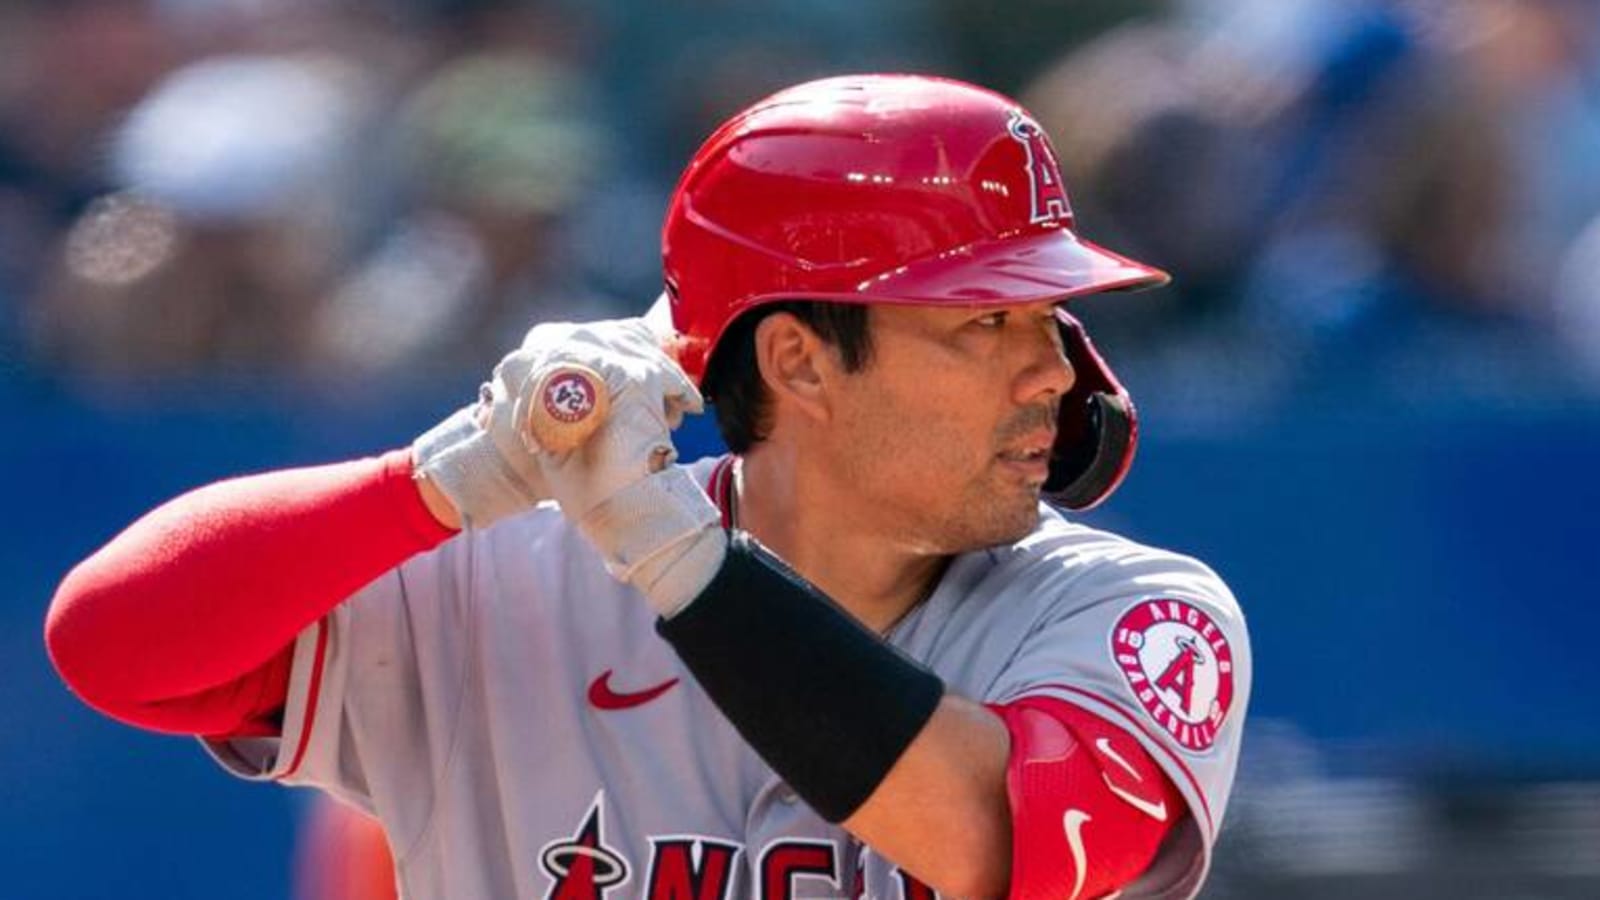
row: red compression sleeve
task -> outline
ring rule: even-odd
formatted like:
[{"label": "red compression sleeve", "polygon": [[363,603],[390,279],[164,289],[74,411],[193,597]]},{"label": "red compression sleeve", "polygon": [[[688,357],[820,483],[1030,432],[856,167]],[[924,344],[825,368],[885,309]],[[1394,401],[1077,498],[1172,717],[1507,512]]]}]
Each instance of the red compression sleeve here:
[{"label": "red compression sleeve", "polygon": [[262,714],[283,706],[290,648],[298,633],[376,577],[455,534],[430,515],[413,481],[410,450],[398,450],[377,458],[280,471],[217,482],[176,498],[145,515],[69,573],[55,595],[46,620],[46,642],[56,669],[85,702],[116,718],[157,730],[210,735],[263,732]]},{"label": "red compression sleeve", "polygon": [[1012,742],[1007,778],[1013,828],[1013,859],[1009,900],[1086,900],[1110,895],[1136,880],[1152,863],[1164,838],[1188,811],[1181,794],[1143,746],[1128,732],[1085,710],[1052,697],[1034,695],[994,709],[1006,723]]}]

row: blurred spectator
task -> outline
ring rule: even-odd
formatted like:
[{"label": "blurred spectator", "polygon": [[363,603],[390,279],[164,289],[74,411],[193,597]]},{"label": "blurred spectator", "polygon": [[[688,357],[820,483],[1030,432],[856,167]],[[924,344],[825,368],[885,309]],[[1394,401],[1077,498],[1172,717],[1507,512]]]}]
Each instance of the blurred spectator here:
[{"label": "blurred spectator", "polygon": [[1246,131],[1264,115],[1257,105],[1275,99],[1246,66],[1226,53],[1196,47],[1193,35],[1181,23],[1171,20],[1133,24],[1111,31],[1061,60],[1030,83],[1023,101],[1035,111],[1059,150],[1077,216],[1108,242],[1122,242],[1175,274],[1175,289],[1118,302],[1120,318],[1131,315],[1129,308],[1144,308],[1140,328],[1171,325],[1229,292],[1261,226],[1255,215],[1261,188],[1254,184],[1259,161]]},{"label": "blurred spectator", "polygon": [[1600,5],[1588,0],[1533,0],[1517,3],[1476,0],[1452,7],[1439,29],[1461,58],[1477,103],[1495,113],[1513,171],[1505,219],[1495,231],[1505,255],[1504,291],[1533,316],[1546,315],[1560,256],[1600,209]]},{"label": "blurred spectator", "polygon": [[239,55],[207,59],[175,72],[132,111],[113,146],[113,170],[124,189],[92,205],[63,240],[59,270],[32,309],[32,329],[42,354],[70,372],[103,382],[220,372],[292,372],[315,304],[341,260],[349,230],[355,156],[372,114],[373,87],[353,65],[332,57]]},{"label": "blurred spectator", "polygon": [[641,142],[634,150],[649,150],[639,161],[656,178],[674,179],[685,161],[716,124],[747,104],[790,84],[820,76],[855,71],[945,70],[945,43],[953,36],[940,28],[933,0],[771,0],[754,4],[728,0],[691,0],[669,4],[649,4],[631,0],[591,0],[588,6],[601,10],[612,31],[612,49],[599,72],[629,111],[629,135]]},{"label": "blurred spectator", "polygon": [[[1296,383],[1335,396],[1394,399],[1404,404],[1524,404],[1529,395],[1569,391],[1570,378],[1555,354],[1549,307],[1556,252],[1582,225],[1567,209],[1600,207],[1600,170],[1592,165],[1600,144],[1573,140],[1573,117],[1535,127],[1559,84],[1595,59],[1555,33],[1592,34],[1595,11],[1555,0],[1521,4],[1477,0],[1456,4],[1410,3],[1370,4],[1338,33],[1294,105],[1274,124],[1275,156],[1285,161],[1274,196],[1274,226],[1241,293],[1249,313],[1297,357],[1307,377]],[[1539,152],[1553,164],[1529,164],[1528,133],[1537,131]],[[1559,156],[1575,153],[1590,165],[1562,165]]]},{"label": "blurred spectator", "polygon": [[1174,273],[1175,285],[1159,291],[1115,297],[1077,309],[1144,404],[1169,406],[1190,417],[1231,416],[1275,393],[1282,376],[1257,354],[1237,351],[1253,340],[1238,327],[1236,287],[1264,234],[1265,154],[1258,132],[1265,120],[1289,101],[1290,89],[1226,42],[1204,42],[1184,21],[1168,19],[1130,24],[1114,30],[1068,54],[1031,83],[1022,96],[1057,145],[1076,216],[1088,231]]},{"label": "blurred spectator", "polygon": [[612,165],[612,141],[594,113],[599,102],[578,72],[529,52],[473,52],[441,67],[405,104],[394,130],[404,181],[416,190],[416,205],[396,220],[381,243],[343,279],[317,317],[312,338],[318,365],[351,371],[392,371],[404,366],[477,368],[517,343],[531,323],[550,318],[604,318],[637,311],[649,298],[632,298],[630,306],[584,284],[570,245],[569,215]]},{"label": "blurred spectator", "polygon": [[959,69],[984,84],[1009,93],[1062,53],[1123,24],[1136,19],[1151,19],[1168,13],[1172,4],[1167,0],[1076,0],[1070,4],[1050,0],[1013,0],[1001,6],[982,0],[934,0],[929,11],[948,42]]},{"label": "blurred spectator", "polygon": [[1555,310],[1558,329],[1576,360],[1583,378],[1593,387],[1600,388],[1600,218],[1596,218],[1571,246],[1559,270],[1555,292]]},{"label": "blurred spectator", "polygon": [[[1527,389],[1569,391],[1570,379],[1552,354],[1550,302],[1554,255],[1600,205],[1599,117],[1574,86],[1594,77],[1598,6],[1549,0],[1527,4],[1401,0],[1262,2],[1258,0],[1191,0],[1186,17],[1125,27],[1073,53],[1034,83],[1027,98],[1059,141],[1070,183],[1094,187],[1074,197],[1081,217],[1178,276],[1178,290],[1101,305],[1085,314],[1114,355],[1131,357],[1127,376],[1191,416],[1228,418],[1280,410],[1294,398],[1331,403],[1390,401],[1409,405],[1440,393],[1447,402],[1510,402]],[[1207,385],[1210,401],[1185,386]]]},{"label": "blurred spectator", "polygon": [[106,380],[221,372],[336,375],[468,367],[498,353],[538,317],[629,314],[647,303],[660,278],[655,239],[670,176],[723,114],[780,84],[836,70],[939,67],[1007,89],[1054,56],[1024,97],[1055,137],[1086,228],[1173,269],[1178,287],[1084,310],[1103,345],[1128,361],[1126,376],[1207,415],[1183,386],[1229,384],[1223,417],[1276,410],[1306,390],[1351,395],[1356,383],[1389,394],[1442,389],[1470,398],[1501,389],[1472,371],[1506,367],[1554,391],[1566,390],[1553,333],[1583,351],[1585,301],[1574,299],[1589,244],[1575,241],[1600,209],[1600,4],[1579,0],[1177,0],[1008,7],[1004,15],[966,0],[782,1],[748,8],[723,0],[650,7],[633,0],[379,0],[347,5],[315,0],[74,0],[0,8],[0,347],[27,343],[48,368]]},{"label": "blurred spectator", "polygon": [[1357,335],[1368,359],[1393,342],[1413,340],[1429,316],[1491,308],[1502,296],[1493,223],[1504,221],[1512,172],[1493,112],[1477,101],[1456,60],[1422,43],[1391,8],[1372,5],[1364,15],[1347,21],[1294,98],[1261,134],[1275,151],[1261,215],[1269,227],[1241,291],[1247,314],[1310,363],[1320,340]]},{"label": "blurred spectator", "polygon": [[176,61],[179,52],[150,4],[135,0],[71,0],[67,2],[9,3],[0,8],[0,359],[21,351],[21,302],[34,290],[42,259],[55,238],[104,188],[99,162],[108,132],[122,114]]}]

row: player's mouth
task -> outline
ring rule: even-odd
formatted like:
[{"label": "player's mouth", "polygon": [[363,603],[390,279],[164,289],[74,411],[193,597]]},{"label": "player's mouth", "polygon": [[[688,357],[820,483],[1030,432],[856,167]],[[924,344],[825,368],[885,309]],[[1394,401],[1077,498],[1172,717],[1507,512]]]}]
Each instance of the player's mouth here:
[{"label": "player's mouth", "polygon": [[1041,486],[1048,477],[1050,452],[1054,442],[1054,434],[1050,433],[1029,439],[997,455],[1000,462],[1009,470],[1013,471],[1025,481]]}]

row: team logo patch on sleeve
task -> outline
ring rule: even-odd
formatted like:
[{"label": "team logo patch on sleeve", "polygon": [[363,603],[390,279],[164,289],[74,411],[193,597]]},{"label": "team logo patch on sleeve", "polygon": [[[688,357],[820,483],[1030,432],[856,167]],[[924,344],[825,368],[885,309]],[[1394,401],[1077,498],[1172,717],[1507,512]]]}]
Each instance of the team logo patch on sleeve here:
[{"label": "team logo patch on sleeve", "polygon": [[1232,704],[1234,693],[1233,653],[1224,632],[1207,613],[1192,603],[1177,599],[1142,600],[1124,613],[1113,628],[1111,639],[1112,656],[1140,704],[1162,729],[1184,748],[1198,753],[1212,747]]}]

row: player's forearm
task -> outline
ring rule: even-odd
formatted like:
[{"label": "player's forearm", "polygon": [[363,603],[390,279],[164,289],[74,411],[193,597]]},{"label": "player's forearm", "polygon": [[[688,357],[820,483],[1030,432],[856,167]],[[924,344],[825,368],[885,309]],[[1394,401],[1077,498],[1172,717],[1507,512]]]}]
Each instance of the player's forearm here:
[{"label": "player's forearm", "polygon": [[933,716],[864,804],[842,824],[869,846],[946,897],[989,898],[1006,896],[1011,859],[1011,819],[1006,793],[1006,774],[1009,740],[1005,726],[989,709],[958,695],[947,693]]},{"label": "player's forearm", "polygon": [[984,897],[1003,893],[1009,867],[1005,767],[1009,740],[1004,725],[990,711],[947,692],[942,680],[892,649],[743,532],[732,533],[722,565],[695,600],[658,626],[717,706],[764,760],[826,820],[842,823],[903,869],[949,896]]},{"label": "player's forearm", "polygon": [[385,457],[263,474],[220,482],[192,491],[151,511],[71,571],[57,592],[46,620],[49,654],[64,678],[87,703],[136,722],[139,707],[208,692],[260,667],[290,644],[298,633],[358,589],[411,556],[438,544],[452,533],[431,515],[412,479],[409,453],[400,450]]}]

